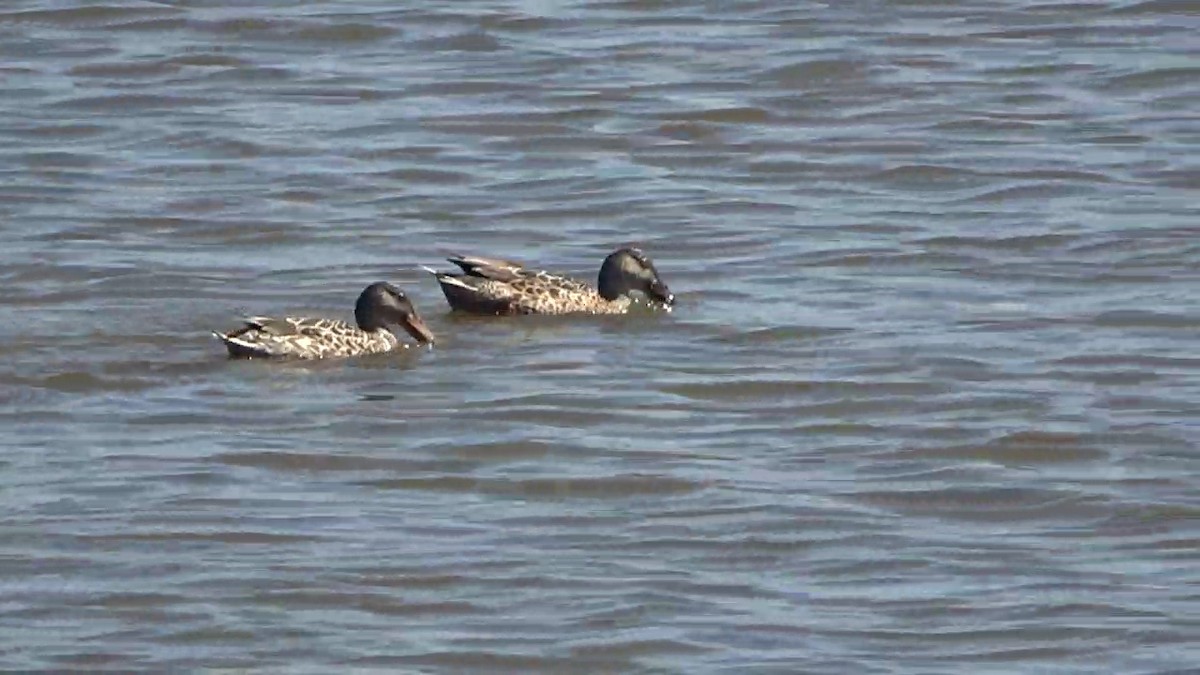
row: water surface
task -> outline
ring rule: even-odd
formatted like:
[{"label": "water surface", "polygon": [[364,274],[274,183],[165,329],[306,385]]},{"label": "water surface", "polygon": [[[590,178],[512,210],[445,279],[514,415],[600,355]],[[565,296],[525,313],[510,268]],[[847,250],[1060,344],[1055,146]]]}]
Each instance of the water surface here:
[{"label": "water surface", "polygon": [[[1197,225],[1200,4],[1188,1],[1038,3],[546,2],[172,2],[24,0],[0,8],[0,361],[0,665],[19,670],[244,668],[298,672],[487,672],[1180,673],[1200,662],[1199,592],[1200,246]],[[450,315],[435,284],[417,268],[457,251],[513,258],[592,278],[604,254],[625,243],[644,247],[681,300],[674,314],[585,320],[481,320]],[[346,318],[361,287],[383,278],[404,286],[441,340],[436,349],[315,365],[228,362],[209,330],[232,327],[241,313],[308,313]]]}]

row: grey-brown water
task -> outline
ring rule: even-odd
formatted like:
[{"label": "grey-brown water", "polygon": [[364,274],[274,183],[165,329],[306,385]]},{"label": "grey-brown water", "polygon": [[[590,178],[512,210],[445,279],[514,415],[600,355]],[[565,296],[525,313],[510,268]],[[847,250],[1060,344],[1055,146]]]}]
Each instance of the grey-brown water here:
[{"label": "grey-brown water", "polygon": [[[1200,4],[1191,0],[1106,3],[772,2],[179,2],[24,0],[0,8],[0,207],[4,247],[0,293],[0,667],[22,669],[470,672],[1145,673],[1187,670],[1200,662],[1200,353],[1200,167]],[[681,300],[674,314],[591,320],[481,320],[450,316],[434,281],[417,269],[452,252],[493,254],[592,278],[604,254],[627,242],[644,246]],[[307,313],[347,318],[360,288],[382,278],[404,286],[441,340],[436,349],[316,365],[228,362],[208,330],[233,327],[242,313]]]}]

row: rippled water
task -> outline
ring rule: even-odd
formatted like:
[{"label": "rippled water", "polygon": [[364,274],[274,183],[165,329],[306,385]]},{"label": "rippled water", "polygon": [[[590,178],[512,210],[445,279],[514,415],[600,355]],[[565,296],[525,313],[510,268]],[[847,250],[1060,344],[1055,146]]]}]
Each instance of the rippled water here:
[{"label": "rippled water", "polygon": [[[0,293],[0,666],[18,669],[286,668],[291,671],[948,673],[1179,672],[1200,663],[1200,353],[1200,163],[1200,4],[1192,0],[1104,3],[776,2],[301,2],[24,0],[0,8],[0,210],[4,247]],[[608,250],[628,242],[644,246],[681,300],[674,314],[589,320],[485,320],[450,315],[434,282],[417,269],[453,252],[494,254],[591,277]],[[379,278],[404,285],[441,341],[436,349],[316,365],[230,362],[208,333],[246,313],[310,313],[348,318],[357,291]]]}]

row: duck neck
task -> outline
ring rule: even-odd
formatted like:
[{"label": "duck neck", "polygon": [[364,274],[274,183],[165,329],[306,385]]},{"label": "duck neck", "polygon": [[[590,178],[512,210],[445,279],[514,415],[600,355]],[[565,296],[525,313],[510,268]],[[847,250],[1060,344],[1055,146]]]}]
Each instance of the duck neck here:
[{"label": "duck neck", "polygon": [[599,273],[597,285],[599,294],[606,300],[611,302],[627,294],[629,289],[624,276],[612,261],[606,260]]}]

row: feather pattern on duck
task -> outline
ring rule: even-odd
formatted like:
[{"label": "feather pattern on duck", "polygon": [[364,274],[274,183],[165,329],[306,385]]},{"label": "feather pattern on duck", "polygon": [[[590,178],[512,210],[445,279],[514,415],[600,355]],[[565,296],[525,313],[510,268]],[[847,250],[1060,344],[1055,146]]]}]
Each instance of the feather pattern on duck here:
[{"label": "feather pattern on duck", "polygon": [[357,325],[334,319],[297,317],[248,317],[241,328],[226,333],[216,332],[212,333],[225,344],[230,356],[236,358],[315,359],[356,356],[386,352],[409,345],[399,341],[389,328],[398,325],[421,343],[433,344],[434,338],[402,291],[391,285],[380,282],[367,287],[359,297],[355,310]]},{"label": "feather pattern on duck", "polygon": [[447,259],[462,270],[462,274],[452,274],[426,268],[438,281],[448,302],[453,309],[479,314],[623,314],[629,310],[634,300],[630,293],[635,291],[643,294],[656,306],[670,309],[675,299],[648,257],[638,249],[622,248],[609,255],[602,264],[597,288],[576,279],[540,270],[531,270],[511,261],[473,256],[452,256]]}]

